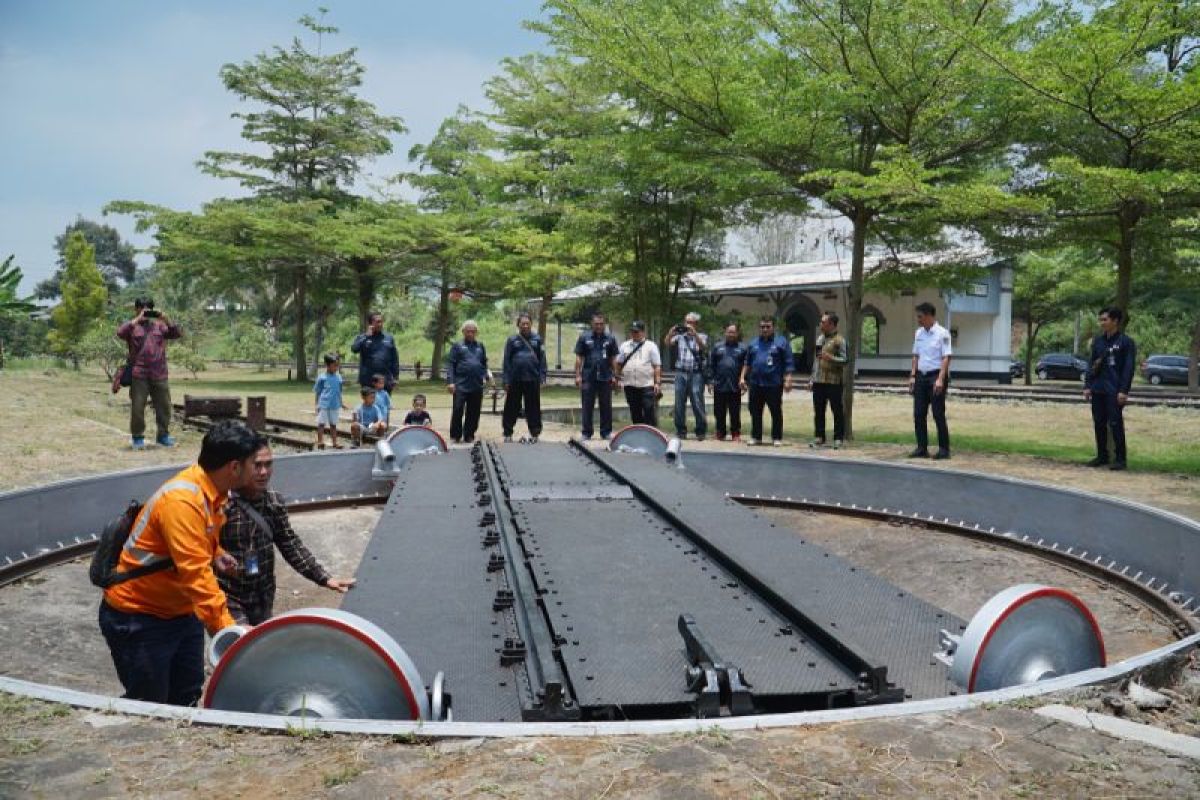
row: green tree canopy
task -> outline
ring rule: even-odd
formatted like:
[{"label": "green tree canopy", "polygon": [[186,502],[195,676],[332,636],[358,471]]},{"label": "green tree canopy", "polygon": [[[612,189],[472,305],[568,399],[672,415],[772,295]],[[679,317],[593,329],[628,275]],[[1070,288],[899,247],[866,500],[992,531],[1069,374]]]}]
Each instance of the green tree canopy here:
[{"label": "green tree canopy", "polygon": [[41,299],[55,299],[61,295],[61,281],[66,262],[66,250],[68,241],[73,233],[80,232],[94,249],[96,264],[100,269],[109,292],[115,292],[123,285],[133,281],[137,270],[134,247],[123,240],[118,231],[112,227],[79,217],[55,238],[55,249],[58,254],[56,272],[49,278],[35,286],[34,295]]},{"label": "green tree canopy", "polygon": [[80,360],[80,344],[89,328],[103,316],[108,295],[102,275],[95,262],[94,250],[80,231],[69,235],[65,250],[65,264],[61,281],[62,301],[51,313],[52,327],[49,333],[49,343],[53,351],[65,357],[70,357],[78,369]]}]

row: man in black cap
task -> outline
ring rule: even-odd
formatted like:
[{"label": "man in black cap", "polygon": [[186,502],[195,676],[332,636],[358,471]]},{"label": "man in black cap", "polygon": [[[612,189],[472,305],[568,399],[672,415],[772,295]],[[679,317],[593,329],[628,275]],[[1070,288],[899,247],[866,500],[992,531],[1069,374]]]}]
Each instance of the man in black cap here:
[{"label": "man in black cap", "polygon": [[630,338],[621,345],[615,360],[616,377],[624,386],[624,393],[630,409],[631,421],[635,424],[644,424],[657,427],[656,401],[661,395],[661,355],[655,343],[647,339],[644,322],[637,320],[630,324]]}]

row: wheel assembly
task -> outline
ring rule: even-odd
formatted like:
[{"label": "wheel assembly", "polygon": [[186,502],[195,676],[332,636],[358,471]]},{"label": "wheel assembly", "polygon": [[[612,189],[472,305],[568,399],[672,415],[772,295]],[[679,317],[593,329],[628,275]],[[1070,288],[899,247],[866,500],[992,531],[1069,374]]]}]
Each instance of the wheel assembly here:
[{"label": "wheel assembly", "polygon": [[642,424],[634,424],[626,427],[614,434],[609,444],[609,450],[613,452],[632,452],[650,455],[657,458],[666,457],[669,443],[667,436],[661,431],[651,426]]},{"label": "wheel assembly", "polygon": [[[258,625],[224,647],[202,699],[203,707],[222,710],[306,717],[356,719],[423,720],[432,718],[425,686],[416,667],[404,650],[382,629],[355,614],[332,609],[312,608],[287,612]],[[439,714],[444,714],[447,706],[439,673],[438,698]],[[215,638],[215,642],[234,636],[223,632]]]},{"label": "wheel assembly", "polygon": [[372,471],[373,478],[391,478],[398,472],[401,466],[414,456],[421,455],[434,455],[448,452],[448,447],[443,437],[435,430],[427,426],[411,425],[402,428],[376,443],[374,464]]},{"label": "wheel assembly", "polygon": [[1095,618],[1081,600],[1065,590],[1036,584],[1022,584],[1010,587],[993,596],[973,617],[960,637],[942,630],[942,652],[937,656],[950,666],[950,677],[957,685],[972,693],[1031,683],[1106,665],[1103,638]]}]

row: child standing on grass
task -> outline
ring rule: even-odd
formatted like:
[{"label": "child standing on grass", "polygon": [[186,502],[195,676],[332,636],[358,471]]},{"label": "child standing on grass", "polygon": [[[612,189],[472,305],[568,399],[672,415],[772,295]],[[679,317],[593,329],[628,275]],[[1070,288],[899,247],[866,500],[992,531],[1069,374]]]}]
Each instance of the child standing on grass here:
[{"label": "child standing on grass", "polygon": [[403,425],[422,425],[427,427],[432,425],[432,421],[430,416],[426,410],[426,396],[422,394],[418,394],[413,397],[411,410],[407,413],[403,421]]},{"label": "child standing on grass", "polygon": [[386,434],[387,425],[377,401],[377,391],[370,387],[362,387],[360,392],[362,400],[360,405],[353,412],[351,429],[352,439],[356,447],[361,446],[364,434],[378,435]]},{"label": "child standing on grass", "polygon": [[342,390],[343,380],[339,371],[340,359],[337,354],[329,353],[324,356],[326,371],[319,376],[314,385],[314,392],[316,399],[317,423],[317,449],[324,449],[324,432],[328,428],[333,448],[339,449],[337,427],[340,410],[346,408],[342,399]]},{"label": "child standing on grass", "polygon": [[386,389],[386,377],[382,374],[374,374],[372,380],[372,384],[375,390],[375,404],[379,409],[382,414],[385,424],[390,423],[390,414],[391,402],[390,395]]}]

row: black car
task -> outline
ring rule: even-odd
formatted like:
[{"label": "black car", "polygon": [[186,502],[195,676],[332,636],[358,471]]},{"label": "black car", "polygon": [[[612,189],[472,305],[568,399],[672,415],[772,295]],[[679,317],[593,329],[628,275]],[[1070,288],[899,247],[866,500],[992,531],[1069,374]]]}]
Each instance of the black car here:
[{"label": "black car", "polygon": [[1020,378],[1024,377],[1024,362],[1017,359],[1010,359],[1009,373],[1011,378]]},{"label": "black car", "polygon": [[1166,383],[1187,384],[1188,360],[1187,356],[1165,355],[1151,355],[1141,363],[1141,374],[1150,384],[1157,385]]},{"label": "black car", "polygon": [[1066,353],[1052,353],[1041,356],[1038,361],[1035,368],[1035,373],[1039,379],[1044,380],[1052,379],[1083,380],[1087,371],[1087,363],[1082,359]]}]

